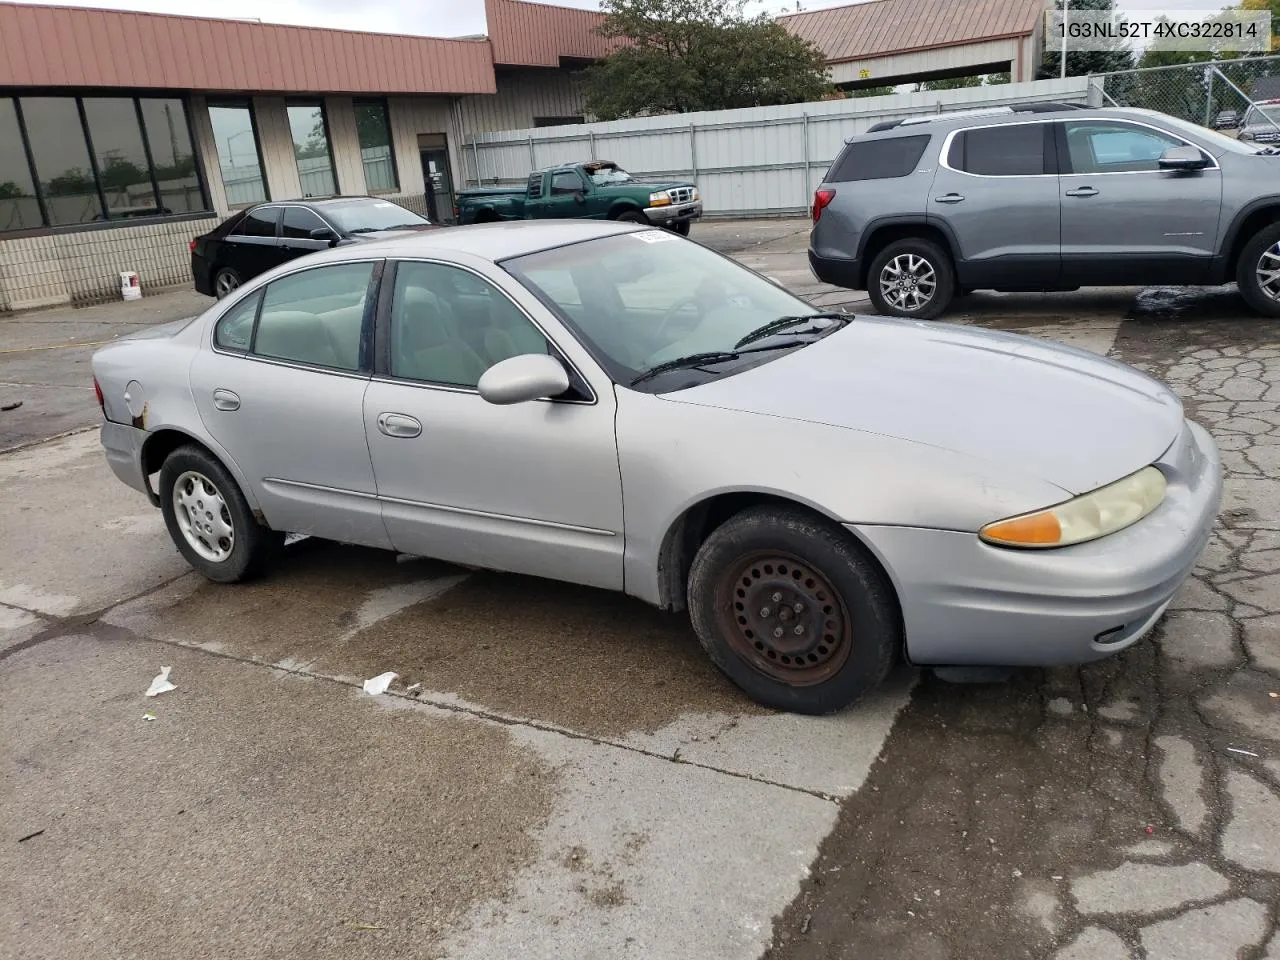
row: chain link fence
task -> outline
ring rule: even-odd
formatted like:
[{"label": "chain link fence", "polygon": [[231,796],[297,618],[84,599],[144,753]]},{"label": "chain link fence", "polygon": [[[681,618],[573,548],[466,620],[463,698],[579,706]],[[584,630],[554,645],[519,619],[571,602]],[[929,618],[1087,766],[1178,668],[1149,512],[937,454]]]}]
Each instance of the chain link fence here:
[{"label": "chain link fence", "polygon": [[[1280,55],[1145,68],[1091,76],[1091,102],[1104,106],[1139,107],[1158,111],[1218,130],[1229,135],[1269,142],[1280,141]],[[1273,106],[1263,102],[1272,100],[1277,101]]]}]

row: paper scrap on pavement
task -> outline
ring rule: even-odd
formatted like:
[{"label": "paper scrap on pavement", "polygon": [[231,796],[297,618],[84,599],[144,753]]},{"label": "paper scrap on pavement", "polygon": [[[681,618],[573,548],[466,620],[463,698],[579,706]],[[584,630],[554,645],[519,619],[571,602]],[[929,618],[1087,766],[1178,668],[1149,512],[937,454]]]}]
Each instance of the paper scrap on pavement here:
[{"label": "paper scrap on pavement", "polygon": [[144,694],[148,697],[154,697],[169,691],[176,689],[176,685],[169,681],[169,676],[171,668],[167,666],[162,666],[159,673],[153,680],[150,686]]},{"label": "paper scrap on pavement", "polygon": [[151,711],[146,711],[141,718],[145,721],[155,721],[157,718],[155,713]]},{"label": "paper scrap on pavement", "polygon": [[375,696],[385,693],[392,681],[397,678],[398,674],[394,672],[387,672],[375,677],[365,680],[363,684],[364,693]]}]

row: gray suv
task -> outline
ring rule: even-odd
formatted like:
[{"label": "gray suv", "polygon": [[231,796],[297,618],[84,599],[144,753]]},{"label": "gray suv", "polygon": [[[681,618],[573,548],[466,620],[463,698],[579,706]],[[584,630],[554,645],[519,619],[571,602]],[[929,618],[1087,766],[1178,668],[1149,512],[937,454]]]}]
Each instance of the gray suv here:
[{"label": "gray suv", "polygon": [[979,289],[1006,291],[1065,291],[1085,286],[1214,285],[1235,281],[1248,304],[1265,315],[1280,315],[1280,150],[1242,141],[1154,111],[1041,103],[887,122],[849,141],[815,193],[809,255],[812,270],[821,281],[867,291],[878,313],[922,319],[936,318],[956,295]]}]

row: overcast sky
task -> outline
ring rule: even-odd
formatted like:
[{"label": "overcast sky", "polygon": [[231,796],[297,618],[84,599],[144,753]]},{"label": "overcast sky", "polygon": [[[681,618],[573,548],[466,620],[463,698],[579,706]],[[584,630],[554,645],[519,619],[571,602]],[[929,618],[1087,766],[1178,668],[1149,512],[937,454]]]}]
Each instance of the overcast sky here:
[{"label": "overcast sky", "polygon": [[[229,18],[260,19],[272,22],[379,32],[405,33],[438,36],[456,36],[485,33],[484,0],[268,0],[220,0],[216,5],[217,16]],[[172,13],[192,13],[190,0],[54,0],[57,5],[94,7]],[[1120,9],[1135,11],[1165,11],[1218,9],[1226,5],[1222,0],[1118,0]],[[752,13],[764,10],[774,13],[795,10],[795,0],[756,0],[749,5]],[[844,4],[848,0],[801,0],[802,9],[811,10]],[[558,5],[594,9],[599,7],[598,0],[559,0]],[[203,6],[198,13],[210,15]]]}]

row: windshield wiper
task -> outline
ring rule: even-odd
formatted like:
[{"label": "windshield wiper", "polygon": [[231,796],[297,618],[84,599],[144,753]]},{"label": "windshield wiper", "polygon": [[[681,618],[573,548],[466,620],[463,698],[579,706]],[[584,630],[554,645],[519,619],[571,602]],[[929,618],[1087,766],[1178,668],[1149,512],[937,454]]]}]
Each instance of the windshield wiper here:
[{"label": "windshield wiper", "polygon": [[794,341],[746,350],[720,351],[701,352],[673,359],[659,364],[636,377],[629,384],[633,386],[666,372],[706,364],[727,362],[738,359],[745,354],[785,349],[795,346]]},{"label": "windshield wiper", "polygon": [[[787,316],[780,317],[765,324],[748,333],[737,341],[735,349],[768,337],[776,333],[801,323],[818,320],[826,320],[850,322],[854,317],[843,313],[832,313],[828,312],[805,315]],[[817,330],[824,330],[828,327],[824,325]]]},{"label": "windshield wiper", "polygon": [[347,231],[348,234],[359,234],[376,232],[385,228],[371,227],[359,227]]}]

